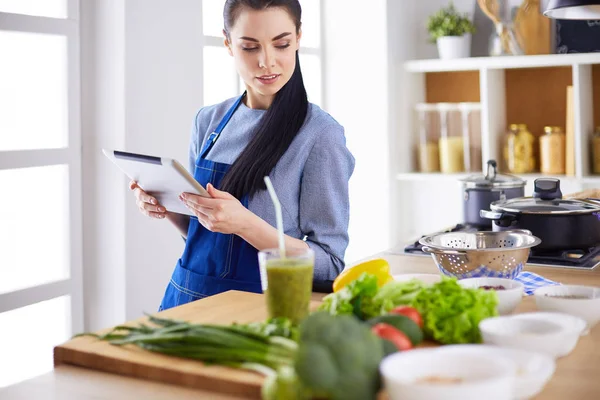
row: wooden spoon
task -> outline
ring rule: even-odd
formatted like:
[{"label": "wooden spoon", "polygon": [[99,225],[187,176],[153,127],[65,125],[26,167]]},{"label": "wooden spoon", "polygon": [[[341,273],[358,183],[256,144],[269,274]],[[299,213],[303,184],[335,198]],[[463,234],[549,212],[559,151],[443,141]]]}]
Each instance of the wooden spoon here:
[{"label": "wooden spoon", "polygon": [[498,33],[501,43],[504,52],[508,54],[512,54],[513,52],[511,48],[509,34],[507,28],[503,25],[501,20],[498,14],[499,6],[497,0],[476,0],[479,6],[485,15],[489,17],[494,23],[497,32],[500,26],[502,27],[502,31]]},{"label": "wooden spoon", "polygon": [[497,14],[497,2],[494,0],[477,0],[477,2],[479,6],[485,15],[489,17],[495,24],[501,23],[500,19]]}]

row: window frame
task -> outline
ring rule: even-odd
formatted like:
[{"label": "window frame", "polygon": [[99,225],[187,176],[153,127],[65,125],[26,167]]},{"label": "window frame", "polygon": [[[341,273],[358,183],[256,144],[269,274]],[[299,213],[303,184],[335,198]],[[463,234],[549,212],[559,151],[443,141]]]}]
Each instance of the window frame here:
[{"label": "window frame", "polygon": [[57,18],[0,12],[0,30],[17,32],[60,35],[65,37],[67,42],[67,82],[68,142],[67,147],[29,150],[16,150],[0,151],[0,170],[11,170],[24,168],[63,165],[68,166],[69,236],[69,278],[32,286],[0,294],[0,313],[17,309],[62,296],[70,296],[70,332],[82,332],[84,327],[82,246],[82,173],[81,97],[80,30],[80,0],[67,0],[67,18]]}]

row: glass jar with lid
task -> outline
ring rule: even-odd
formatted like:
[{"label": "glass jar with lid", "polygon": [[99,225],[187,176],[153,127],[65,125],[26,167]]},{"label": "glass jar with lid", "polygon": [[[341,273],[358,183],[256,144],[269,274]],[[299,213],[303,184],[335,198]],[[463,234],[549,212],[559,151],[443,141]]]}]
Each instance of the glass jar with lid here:
[{"label": "glass jar with lid", "polygon": [[482,169],[482,152],[481,129],[481,104],[473,102],[465,102],[457,104],[461,112],[464,147],[464,170],[467,172],[480,172]]},{"label": "glass jar with lid", "polygon": [[417,121],[417,138],[418,172],[440,172],[439,155],[440,121],[440,115],[436,104],[424,103],[419,103],[415,106]]},{"label": "glass jar with lid", "polygon": [[464,162],[465,148],[465,141],[463,135],[462,120],[462,116],[460,108],[457,103],[438,103],[438,109],[440,114],[441,126],[439,143],[440,161],[440,170],[444,173],[455,173],[464,172],[465,168]]},{"label": "glass jar with lid", "polygon": [[592,172],[595,174],[600,174],[600,126],[598,126],[595,131],[591,138],[592,160]]},{"label": "glass jar with lid", "polygon": [[511,124],[506,137],[504,154],[507,168],[510,173],[529,173],[534,172],[536,167],[535,150],[535,137],[528,129],[526,124]]},{"label": "glass jar with lid", "polygon": [[544,135],[540,139],[540,169],[543,174],[565,174],[566,168],[566,158],[565,135],[561,127],[555,126],[546,126],[544,129]]}]

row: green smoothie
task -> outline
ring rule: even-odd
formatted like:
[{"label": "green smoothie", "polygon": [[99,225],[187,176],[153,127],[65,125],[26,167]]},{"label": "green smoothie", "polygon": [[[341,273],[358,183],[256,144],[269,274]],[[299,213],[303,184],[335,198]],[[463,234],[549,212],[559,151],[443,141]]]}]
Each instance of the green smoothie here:
[{"label": "green smoothie", "polygon": [[267,281],[268,283],[266,293],[268,311],[270,317],[286,317],[296,323],[298,323],[309,314],[309,307],[312,291],[312,284],[314,263],[309,260],[295,259],[271,259],[266,262]]}]

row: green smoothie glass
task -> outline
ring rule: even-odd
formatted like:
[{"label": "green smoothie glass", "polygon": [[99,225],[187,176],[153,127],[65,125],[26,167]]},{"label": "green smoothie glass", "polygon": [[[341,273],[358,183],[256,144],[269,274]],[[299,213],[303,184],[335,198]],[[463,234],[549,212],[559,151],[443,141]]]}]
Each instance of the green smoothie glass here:
[{"label": "green smoothie glass", "polygon": [[269,317],[285,317],[297,324],[308,315],[311,296],[314,265],[314,252],[308,248],[301,250],[286,250],[285,258],[281,258],[279,249],[268,249],[258,253],[262,289],[265,295]]}]

